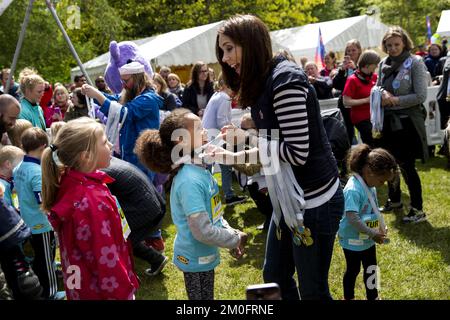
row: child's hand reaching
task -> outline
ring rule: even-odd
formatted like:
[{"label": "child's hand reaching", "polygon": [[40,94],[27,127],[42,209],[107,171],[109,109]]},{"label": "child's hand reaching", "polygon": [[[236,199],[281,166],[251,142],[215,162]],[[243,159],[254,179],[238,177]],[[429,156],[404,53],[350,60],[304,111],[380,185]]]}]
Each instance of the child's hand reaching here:
[{"label": "child's hand reaching", "polygon": [[245,251],[245,247],[248,237],[249,236],[245,233],[240,231],[239,232],[240,239],[238,247],[230,250],[230,253],[234,258],[239,259],[244,255]]},{"label": "child's hand reaching", "polygon": [[383,244],[385,239],[386,239],[386,233],[384,232],[380,229],[381,230],[378,230],[376,234],[373,238],[373,240],[379,244]]}]

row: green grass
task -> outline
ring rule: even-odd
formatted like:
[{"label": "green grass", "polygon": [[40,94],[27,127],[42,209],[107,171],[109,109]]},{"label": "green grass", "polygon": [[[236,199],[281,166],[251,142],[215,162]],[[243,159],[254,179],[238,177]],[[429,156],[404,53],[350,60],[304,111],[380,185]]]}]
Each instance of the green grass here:
[{"label": "green grass", "polygon": [[[389,229],[390,244],[377,246],[377,257],[381,273],[380,294],[383,299],[450,299],[450,172],[445,170],[446,160],[440,157],[430,159],[425,165],[418,162],[417,165],[423,188],[424,210],[428,215],[428,221],[414,225],[403,225],[401,219],[406,213],[406,209],[384,215]],[[264,221],[263,215],[259,213],[253,202],[250,200],[245,203],[226,208],[225,217],[232,226],[249,233],[247,252],[243,259],[237,261],[230,256],[227,250],[221,249],[221,264],[216,268],[215,285],[215,299],[245,299],[245,287],[251,284],[262,283],[262,269],[264,258],[266,233],[256,230],[256,226]],[[137,295],[138,299],[160,300],[165,299],[187,299],[182,272],[171,263],[167,265],[162,274],[155,277],[148,277],[142,271],[148,267],[146,263],[136,258],[136,269],[142,283]],[[341,247],[336,241],[331,264],[329,280],[331,293],[335,299],[343,299],[342,279],[345,268],[345,261]],[[173,246],[176,229],[171,220],[170,213],[167,213],[163,227],[163,234],[166,244],[165,254],[172,260]],[[356,292],[356,299],[366,299],[361,272],[357,279]],[[378,190],[380,205],[386,200],[386,186]],[[406,186],[402,180],[403,203],[408,205],[409,199]],[[217,176],[219,182],[221,177]]]}]

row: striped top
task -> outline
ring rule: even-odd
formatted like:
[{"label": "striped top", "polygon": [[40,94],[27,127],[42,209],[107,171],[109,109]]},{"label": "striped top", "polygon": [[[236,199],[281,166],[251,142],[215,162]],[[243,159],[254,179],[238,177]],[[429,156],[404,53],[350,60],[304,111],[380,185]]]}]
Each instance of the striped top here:
[{"label": "striped top", "polygon": [[[294,166],[304,166],[308,159],[309,149],[309,133],[308,116],[306,104],[308,93],[308,88],[299,84],[289,84],[274,92],[274,99],[273,101],[274,111],[278,121],[283,140],[280,144],[280,159]],[[331,198],[336,191],[339,184],[338,177],[334,177],[324,185],[313,190],[309,189],[304,190],[307,208],[313,208],[323,204]]]}]

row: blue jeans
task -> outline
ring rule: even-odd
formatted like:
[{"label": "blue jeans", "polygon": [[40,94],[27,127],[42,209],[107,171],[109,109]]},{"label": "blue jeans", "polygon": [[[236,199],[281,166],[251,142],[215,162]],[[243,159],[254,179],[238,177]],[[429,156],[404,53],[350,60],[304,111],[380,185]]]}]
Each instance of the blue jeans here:
[{"label": "blue jeans", "polygon": [[[263,270],[263,278],[266,283],[272,282],[279,283],[283,299],[292,300],[331,300],[328,283],[328,276],[336,233],[344,211],[344,198],[342,189],[339,185],[339,188],[331,199],[324,204],[316,208],[306,210],[304,216],[304,223],[311,231],[314,243],[310,247],[294,245],[292,234],[282,218],[280,223],[281,233],[281,241],[276,237],[276,226],[272,218],[269,229],[267,241],[265,260]],[[299,289],[293,276],[297,270]]]},{"label": "blue jeans", "polygon": [[232,168],[230,165],[226,165],[220,164],[222,181],[222,188],[225,198],[228,199],[234,196],[234,193],[232,189]]}]

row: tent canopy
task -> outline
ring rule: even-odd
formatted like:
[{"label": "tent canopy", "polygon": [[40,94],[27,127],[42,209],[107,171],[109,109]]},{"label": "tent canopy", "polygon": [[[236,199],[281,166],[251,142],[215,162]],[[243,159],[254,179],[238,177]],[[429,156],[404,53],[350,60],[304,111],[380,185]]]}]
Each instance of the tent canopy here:
[{"label": "tent canopy", "polygon": [[[142,54],[154,66],[180,66],[193,64],[197,61],[203,61],[208,64],[217,62],[215,50],[215,43],[218,30],[224,22],[220,21],[210,24],[171,32],[133,41],[138,45]],[[94,78],[99,75],[103,75],[109,60],[110,54],[107,52],[83,64],[87,73]],[[80,69],[78,67],[71,69],[71,75],[72,79],[76,74],[80,74]],[[283,47],[274,42],[272,44],[275,51]]]},{"label": "tent canopy", "polygon": [[445,10],[443,11],[442,11],[439,23],[436,32],[442,36],[450,37],[450,10]]},{"label": "tent canopy", "polygon": [[310,60],[314,61],[315,52],[318,44],[319,30],[319,26],[321,31],[323,41],[326,51],[332,50],[336,52],[341,52],[345,51],[346,42],[352,39],[359,39],[363,48],[368,48],[379,47],[383,36],[388,29],[386,25],[371,17],[366,15],[353,17],[318,23],[310,24],[304,26],[280,30],[271,32],[272,39],[276,41],[281,45],[289,49],[296,59],[300,59],[302,57],[306,57]]}]

